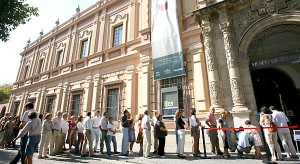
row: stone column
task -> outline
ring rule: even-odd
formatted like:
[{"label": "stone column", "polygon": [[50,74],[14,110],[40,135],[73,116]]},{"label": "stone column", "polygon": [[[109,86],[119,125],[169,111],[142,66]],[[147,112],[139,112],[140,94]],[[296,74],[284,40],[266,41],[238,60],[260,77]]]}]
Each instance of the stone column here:
[{"label": "stone column", "polygon": [[93,88],[94,86],[93,90],[92,103],[91,109],[92,111],[92,115],[95,115],[96,111],[99,111],[97,110],[101,111],[99,105],[99,94],[100,80],[100,76],[99,74],[95,74],[93,78]]},{"label": "stone column", "polygon": [[22,116],[25,111],[25,108],[24,107],[27,102],[28,94],[28,92],[24,92],[22,95],[22,99],[19,107],[19,111],[18,115],[21,116]]},{"label": "stone column", "polygon": [[62,111],[61,106],[62,92],[62,88],[63,86],[62,85],[64,84],[60,83],[59,83],[57,87],[56,96],[56,101],[54,111],[54,113],[57,113],[59,111],[63,112],[63,109]]},{"label": "stone column", "polygon": [[227,65],[229,74],[231,91],[232,95],[233,108],[231,113],[232,113],[235,125],[238,126],[241,124],[244,124],[245,120],[249,119],[250,117],[250,110],[246,107],[244,91],[243,90],[242,81],[239,68],[239,61],[238,61],[233,41],[231,27],[231,23],[228,18],[228,16],[226,12],[222,12],[220,13],[219,14],[219,19],[220,23],[219,25],[221,32],[222,30],[225,53],[227,61]]},{"label": "stone column", "polygon": [[67,102],[68,97],[69,93],[68,94],[69,90],[69,82],[64,82],[63,86],[63,90],[61,104],[61,108],[62,112],[66,112],[68,111],[67,106],[68,103]]},{"label": "stone column", "polygon": [[85,116],[86,116],[87,111],[88,112],[91,112],[90,106],[91,107],[90,101],[91,103],[90,98],[91,85],[92,80],[90,76],[89,75],[86,79],[84,89],[84,93],[83,98],[84,96],[83,105],[83,111],[82,115]]},{"label": "stone column", "polygon": [[211,105],[212,106],[216,108],[222,109],[222,96],[220,83],[219,78],[215,50],[214,42],[213,41],[212,30],[210,22],[208,18],[206,18],[202,20],[202,35],[203,33],[205,51],[206,59],[207,70],[209,85],[209,86]]}]

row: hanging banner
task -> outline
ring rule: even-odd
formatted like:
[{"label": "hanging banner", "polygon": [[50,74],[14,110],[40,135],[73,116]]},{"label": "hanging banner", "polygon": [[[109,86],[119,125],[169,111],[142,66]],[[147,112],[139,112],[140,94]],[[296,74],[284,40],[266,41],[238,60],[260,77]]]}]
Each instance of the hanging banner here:
[{"label": "hanging banner", "polygon": [[182,47],[180,38],[180,34],[179,30],[177,12],[177,7],[176,0],[152,0],[152,7],[151,11],[152,15],[152,29],[151,33],[152,53],[153,66],[154,76],[154,80],[158,80],[185,75],[185,71],[184,67]]}]

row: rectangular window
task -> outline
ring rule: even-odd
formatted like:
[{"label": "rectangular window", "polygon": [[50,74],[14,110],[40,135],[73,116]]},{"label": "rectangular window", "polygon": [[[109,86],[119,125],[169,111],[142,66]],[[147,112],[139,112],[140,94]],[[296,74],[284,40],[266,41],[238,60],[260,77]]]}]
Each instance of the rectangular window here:
[{"label": "rectangular window", "polygon": [[117,46],[121,44],[122,44],[122,37],[123,29],[123,25],[121,25],[114,28],[113,46],[113,47]]},{"label": "rectangular window", "polygon": [[29,66],[25,66],[24,72],[23,79],[26,79],[27,78],[27,74],[28,72]]},{"label": "rectangular window", "polygon": [[60,67],[62,65],[63,53],[63,51],[59,51],[57,57],[57,65],[55,66]]},{"label": "rectangular window", "polygon": [[42,71],[44,60],[45,59],[40,59],[39,62],[38,73],[39,75]]},{"label": "rectangular window", "polygon": [[73,95],[72,104],[72,109],[70,113],[71,116],[75,116],[76,120],[78,118],[80,105],[80,94],[76,95]]},{"label": "rectangular window", "polygon": [[86,41],[82,41],[81,44],[81,49],[80,58],[83,58],[87,56],[87,52],[88,40],[84,40]]},{"label": "rectangular window", "polygon": [[13,109],[13,113],[12,111],[13,115],[14,116],[18,115],[17,114],[20,103],[21,102],[14,102]]},{"label": "rectangular window", "polygon": [[55,98],[51,97],[52,98],[48,98],[47,103],[47,107],[46,112],[48,113],[52,113],[53,109],[55,105],[54,104],[55,100],[54,102]]},{"label": "rectangular window", "polygon": [[108,89],[107,100],[107,111],[110,116],[113,117],[114,120],[117,120],[118,118],[118,95],[119,89],[117,88],[113,88],[115,89]]}]

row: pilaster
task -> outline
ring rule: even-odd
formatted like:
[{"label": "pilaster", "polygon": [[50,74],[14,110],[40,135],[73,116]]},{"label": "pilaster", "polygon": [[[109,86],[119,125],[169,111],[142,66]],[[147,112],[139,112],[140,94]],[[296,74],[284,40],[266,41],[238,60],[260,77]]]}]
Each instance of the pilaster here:
[{"label": "pilaster", "polygon": [[84,97],[83,104],[83,113],[81,113],[85,116],[87,112],[91,112],[91,102],[90,104],[91,100],[90,102],[91,97],[90,95],[91,91],[92,77],[90,76],[88,76],[85,81],[84,91],[84,95],[82,96]]},{"label": "pilaster", "polygon": [[37,113],[42,113],[40,112],[41,110],[40,106],[41,96],[41,91],[43,90],[39,89],[37,92],[36,96],[36,100],[34,105],[36,110],[39,112]]},{"label": "pilaster", "polygon": [[25,111],[25,108],[24,107],[27,101],[28,96],[28,92],[27,91],[22,94],[22,99],[19,107],[19,111],[18,115],[21,116],[22,116]]},{"label": "pilaster", "polygon": [[246,106],[245,102],[245,98],[242,86],[242,81],[241,76],[239,71],[239,67],[236,53],[233,41],[231,27],[231,23],[228,18],[228,16],[226,12],[223,12],[219,13],[219,21],[220,21],[219,25],[221,32],[222,30],[225,53],[227,61],[227,65],[229,74],[231,91],[232,95],[233,107],[232,111],[243,111],[243,110],[247,111],[248,109]]},{"label": "pilaster", "polygon": [[125,99],[125,105],[124,103],[125,109],[126,109],[132,113],[132,115],[135,115],[135,111],[133,111],[134,109],[132,108],[133,100],[134,100],[133,97],[133,91],[132,93],[133,88],[132,83],[133,83],[132,79],[133,81],[134,66],[130,66],[126,68],[126,80],[125,84],[126,82],[125,93],[124,97]]},{"label": "pilaster", "polygon": [[216,58],[214,41],[212,33],[212,29],[211,24],[209,18],[206,18],[202,20],[202,32],[204,40],[204,44],[206,59],[207,71],[209,84],[210,98],[211,102],[211,106],[215,107],[218,110],[223,108],[222,102],[222,98],[221,85],[219,79],[219,73],[218,71]]},{"label": "pilaster", "polygon": [[62,112],[66,112],[67,110],[67,101],[69,93],[69,82],[64,82],[63,85],[63,91],[62,95],[63,93],[61,103],[61,108]]},{"label": "pilaster", "polygon": [[129,16],[128,24],[127,37],[127,41],[130,41],[134,39],[135,38],[135,34],[137,30],[136,28],[139,27],[136,24],[137,20],[136,19],[136,2],[137,4],[136,0],[131,0],[130,3],[129,8],[128,6]]},{"label": "pilaster", "polygon": [[64,112],[61,108],[62,93],[62,89],[63,85],[62,83],[59,83],[56,89],[56,101],[54,111],[54,113],[57,113],[59,111]]},{"label": "pilaster", "polygon": [[91,40],[90,50],[89,54],[91,55],[95,53],[96,51],[96,47],[97,47],[96,45],[99,39],[98,33],[99,33],[98,29],[99,23],[99,18],[98,11],[94,16],[93,26],[93,30]]},{"label": "pilaster", "polygon": [[100,17],[100,29],[99,34],[100,32],[98,47],[99,45],[98,50],[98,52],[100,52],[104,50],[106,45],[105,46],[105,42],[104,38],[105,38],[107,34],[105,32],[105,28],[107,24],[107,16],[106,9],[105,9],[103,10],[102,11]]},{"label": "pilaster", "polygon": [[152,110],[148,108],[150,108],[149,99],[149,93],[150,95],[149,87],[150,89],[149,80],[150,65],[150,60],[149,56],[145,56],[141,58],[141,65],[140,80],[139,78],[140,84],[139,82],[140,88],[140,94],[139,98],[140,100],[139,109],[138,113],[143,113],[144,110]]},{"label": "pilaster", "polygon": [[96,111],[99,111],[97,110],[102,111],[98,108],[100,107],[99,104],[99,96],[100,80],[100,76],[99,74],[95,74],[93,77],[93,88],[92,103],[91,109],[92,111],[92,115],[95,115]]},{"label": "pilaster", "polygon": [[12,108],[14,101],[14,95],[11,95],[9,101],[9,103],[7,111],[11,113],[13,112],[12,109]]},{"label": "pilaster", "polygon": [[38,106],[39,104],[39,111],[38,112],[42,114],[43,113],[45,112],[42,110],[46,110],[44,108],[46,104],[45,103],[44,105],[45,101],[46,88],[44,87],[40,89],[40,98]]},{"label": "pilaster", "polygon": [[150,27],[150,4],[149,2],[151,1],[147,0],[140,0],[141,6],[140,11],[141,23],[140,30],[142,30],[146,29]]}]

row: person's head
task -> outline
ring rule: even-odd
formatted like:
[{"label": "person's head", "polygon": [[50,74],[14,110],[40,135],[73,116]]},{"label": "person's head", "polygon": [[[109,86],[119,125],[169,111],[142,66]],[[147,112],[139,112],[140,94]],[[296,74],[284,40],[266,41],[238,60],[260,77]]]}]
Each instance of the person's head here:
[{"label": "person's head", "polygon": [[181,112],[182,113],[180,109],[177,109],[175,113],[175,117],[177,117],[181,116]]},{"label": "person's head", "polygon": [[210,108],[210,113],[214,114],[215,113],[215,109],[212,105]]},{"label": "person's head", "polygon": [[62,112],[58,111],[60,112],[57,112],[57,117],[61,119],[62,115]]},{"label": "person's head", "polygon": [[196,115],[196,111],[193,107],[191,110],[191,115],[197,116]]},{"label": "person's head", "polygon": [[128,112],[129,114],[128,110],[124,110],[123,113],[123,115],[128,116]]},{"label": "person's head", "polygon": [[52,114],[51,113],[47,113],[45,117],[45,119],[50,120],[52,119]]},{"label": "person's head", "polygon": [[243,126],[240,126],[239,128],[239,132],[240,132],[244,131]]},{"label": "person's head", "polygon": [[28,118],[32,120],[32,119],[37,118],[37,113],[35,112],[30,112],[28,116]]},{"label": "person's head", "polygon": [[87,112],[87,117],[91,117],[91,112]]},{"label": "person's head", "polygon": [[96,111],[95,115],[96,117],[100,117],[101,114],[100,111]]},{"label": "person's head", "polygon": [[139,116],[138,120],[142,120],[144,115],[143,114],[139,114]]},{"label": "person's head", "polygon": [[75,116],[74,115],[70,117],[70,120],[73,122],[75,122]]},{"label": "person's head", "polygon": [[67,120],[68,115],[66,114],[68,113],[63,113],[63,115],[62,116],[64,120]]},{"label": "person's head", "polygon": [[109,116],[108,112],[104,112],[103,115],[103,117],[108,118]]},{"label": "person's head", "polygon": [[260,109],[260,111],[264,114],[271,114],[271,110],[266,107],[267,106],[262,106]]},{"label": "person's head", "polygon": [[251,121],[250,120],[246,120],[245,123],[245,125],[251,125]]},{"label": "person's head", "polygon": [[26,110],[33,109],[34,108],[34,104],[31,102],[29,102],[25,104],[25,108]]},{"label": "person's head", "polygon": [[111,125],[113,122],[113,118],[111,117],[109,117],[108,120]]},{"label": "person's head", "polygon": [[43,117],[45,117],[41,114],[39,114],[39,119],[43,120]]},{"label": "person's head", "polygon": [[273,112],[274,110],[278,110],[273,106],[270,106],[269,109]]},{"label": "person's head", "polygon": [[83,121],[83,117],[81,116],[79,116],[77,120],[77,122],[82,122]]},{"label": "person's head", "polygon": [[158,113],[158,111],[156,110],[154,110],[154,116],[156,117]]},{"label": "person's head", "polygon": [[161,114],[157,114],[156,116],[157,120],[161,121],[162,119],[162,115]]},{"label": "person's head", "polygon": [[223,110],[220,112],[220,117],[224,119],[228,118],[227,117],[227,112]]},{"label": "person's head", "polygon": [[147,115],[147,117],[149,113],[148,110],[145,110],[144,113],[144,115]]},{"label": "person's head", "polygon": [[13,121],[14,117],[12,116],[10,116],[9,119],[9,121]]},{"label": "person's head", "polygon": [[129,111],[128,113],[128,119],[132,118],[131,117],[131,113]]}]

